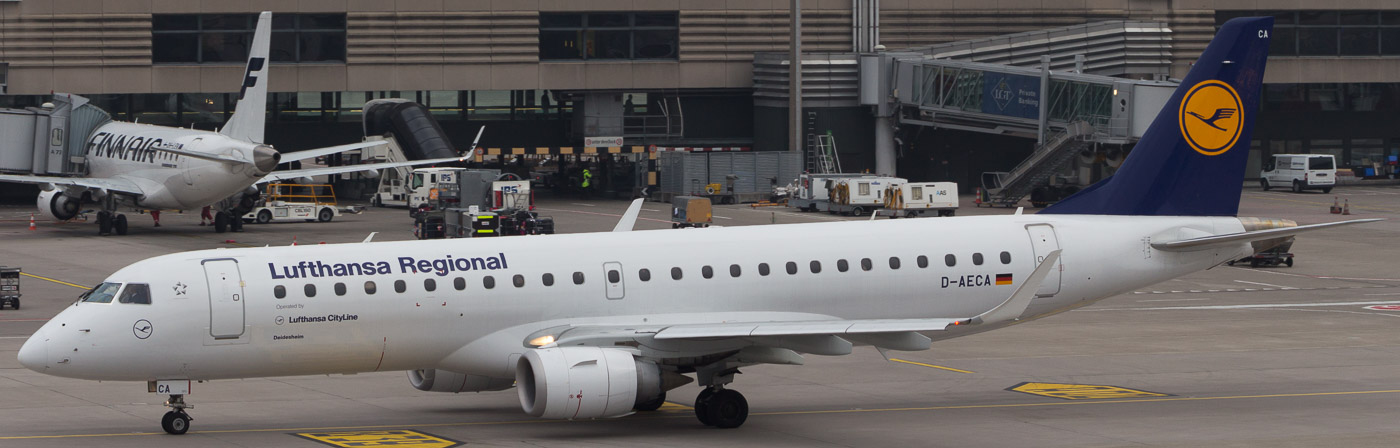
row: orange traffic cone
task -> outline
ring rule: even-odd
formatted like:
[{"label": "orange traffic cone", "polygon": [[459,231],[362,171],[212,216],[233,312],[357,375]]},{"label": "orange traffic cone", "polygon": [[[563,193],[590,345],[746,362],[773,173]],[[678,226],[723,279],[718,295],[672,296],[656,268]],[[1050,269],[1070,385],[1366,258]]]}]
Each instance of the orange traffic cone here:
[{"label": "orange traffic cone", "polygon": [[1344,203],[1341,215],[1351,215],[1350,211],[1349,210],[1349,200],[1348,200],[1344,202]]},{"label": "orange traffic cone", "polygon": [[291,244],[291,246],[297,246],[297,238],[294,234],[293,240]]},{"label": "orange traffic cone", "polygon": [[976,197],[975,195],[974,206],[980,207],[982,203],[982,190],[979,186],[975,190]]},{"label": "orange traffic cone", "polygon": [[31,217],[29,221],[29,227],[28,227],[30,231],[33,231],[37,229],[36,224],[35,217],[33,213],[31,213]]},{"label": "orange traffic cone", "polygon": [[1335,214],[1340,214],[1342,210],[1340,204],[1339,206],[1338,200],[1336,196],[1334,196],[1334,204],[1330,208],[1330,213]]}]

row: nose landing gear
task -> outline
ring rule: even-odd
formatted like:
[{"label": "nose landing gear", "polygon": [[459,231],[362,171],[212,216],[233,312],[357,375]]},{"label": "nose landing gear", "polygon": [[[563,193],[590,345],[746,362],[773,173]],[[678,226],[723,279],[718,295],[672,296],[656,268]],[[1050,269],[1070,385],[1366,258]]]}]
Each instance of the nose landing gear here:
[{"label": "nose landing gear", "polygon": [[163,417],[161,423],[163,430],[170,434],[175,435],[185,434],[188,430],[192,418],[183,410],[187,408],[193,408],[193,405],[188,405],[184,402],[183,395],[170,395],[170,399],[164,405],[174,409],[166,413]]}]

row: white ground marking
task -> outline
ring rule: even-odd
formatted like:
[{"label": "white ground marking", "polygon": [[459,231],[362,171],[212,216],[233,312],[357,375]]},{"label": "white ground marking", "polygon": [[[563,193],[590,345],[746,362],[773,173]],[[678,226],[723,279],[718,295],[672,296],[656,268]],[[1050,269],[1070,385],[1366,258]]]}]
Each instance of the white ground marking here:
[{"label": "white ground marking", "polygon": [[1296,289],[1296,288],[1278,285],[1258,282],[1254,282],[1239,280],[1233,280],[1236,282],[1257,285],[1277,288],[1284,289]]},{"label": "white ground marking", "polygon": [[1370,296],[1389,296],[1400,295],[1400,293],[1372,293],[1370,294],[1365,294],[1363,295]]},{"label": "white ground marking", "polygon": [[1151,302],[1159,302],[1182,301],[1195,301],[1212,300],[1209,298],[1183,298],[1179,299],[1160,299],[1140,300],[1136,302],[1142,303]]},{"label": "white ground marking", "polygon": [[1237,309],[1268,308],[1320,307],[1339,306],[1356,306],[1400,304],[1400,301],[1371,301],[1367,302],[1323,302],[1288,304],[1261,304],[1239,305],[1193,306],[1169,307],[1135,308],[1084,309],[1080,311],[1135,311],[1158,310],[1214,310]]},{"label": "white ground marking", "polygon": [[581,203],[571,203],[571,205],[585,206],[590,207],[594,207],[597,206],[593,204]]}]

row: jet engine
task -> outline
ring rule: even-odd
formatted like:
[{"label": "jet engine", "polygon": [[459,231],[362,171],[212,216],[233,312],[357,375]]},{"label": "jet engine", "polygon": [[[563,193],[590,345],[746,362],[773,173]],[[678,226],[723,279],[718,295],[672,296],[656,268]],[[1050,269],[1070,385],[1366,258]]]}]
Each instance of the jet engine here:
[{"label": "jet engine", "polygon": [[37,205],[41,213],[57,221],[65,221],[74,218],[79,212],[80,204],[80,200],[63,194],[61,188],[48,191],[41,191],[37,199]]},{"label": "jet engine", "polygon": [[477,375],[467,374],[438,369],[422,369],[408,371],[410,382],[416,389],[423,391],[460,393],[461,392],[475,392],[505,390],[513,386],[513,380],[509,378],[495,378]]},{"label": "jet engine", "polygon": [[629,414],[636,407],[661,397],[664,392],[661,372],[656,364],[635,359],[632,354],[624,350],[594,347],[561,347],[530,350],[517,362],[516,381],[522,408],[527,414],[537,417],[560,419],[615,417]]}]

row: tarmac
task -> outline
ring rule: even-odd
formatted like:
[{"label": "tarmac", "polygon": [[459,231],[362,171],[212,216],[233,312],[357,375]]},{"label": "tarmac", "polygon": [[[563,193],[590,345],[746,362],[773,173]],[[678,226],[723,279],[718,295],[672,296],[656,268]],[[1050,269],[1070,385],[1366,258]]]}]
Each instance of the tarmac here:
[{"label": "tarmac", "polygon": [[[0,447],[246,446],[261,447],[482,445],[487,446],[845,446],[1230,447],[1395,446],[1400,437],[1400,284],[1394,247],[1400,234],[1400,185],[1340,186],[1330,194],[1245,189],[1240,216],[1289,218],[1305,224],[1375,216],[1392,220],[1306,234],[1293,245],[1294,267],[1222,266],[1104,300],[1092,306],[990,332],[941,342],[924,352],[892,352],[888,360],[867,346],[843,357],[808,356],[806,366],[757,366],[745,369],[732,386],[747,396],[752,413],[743,427],[726,431],[700,425],[689,407],[700,388],[691,385],[672,391],[664,409],[612,420],[541,421],[522,414],[515,390],[475,394],[424,393],[411,388],[404,372],[233,380],[195,384],[192,431],[184,436],[164,435],[159,426],[164,396],[147,393],[144,383],[73,380],[47,376],[21,368],[14,356],[25,339],[84,290],[129,263],[170,252],[221,247],[358,242],[374,231],[376,241],[413,239],[406,210],[376,208],[327,223],[249,224],[245,232],[219,234],[198,225],[198,213],[163,213],[161,228],[152,228],[148,216],[129,214],[131,235],[98,237],[95,224],[37,222],[38,230],[28,231],[29,206],[0,207],[0,264],[24,268],[22,309],[0,309]],[[541,200],[540,211],[555,218],[560,232],[608,231],[628,204],[623,201]],[[767,225],[855,218],[735,205],[715,207],[715,226]],[[669,229],[669,205],[647,202],[637,229]],[[1012,209],[977,208],[965,197],[959,215],[1013,213]],[[1334,196],[1348,201],[1352,217],[1328,214]]]}]

